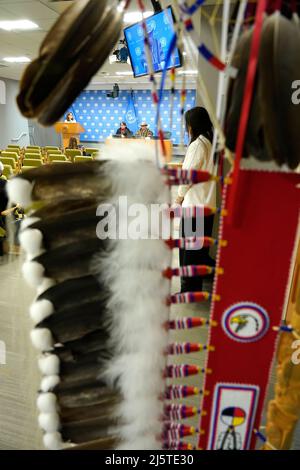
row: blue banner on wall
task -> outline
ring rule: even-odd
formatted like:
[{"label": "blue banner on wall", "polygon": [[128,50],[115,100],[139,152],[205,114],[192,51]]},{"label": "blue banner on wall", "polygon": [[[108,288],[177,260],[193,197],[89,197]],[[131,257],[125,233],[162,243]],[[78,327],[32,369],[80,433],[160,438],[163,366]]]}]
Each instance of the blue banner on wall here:
[{"label": "blue banner on wall", "polygon": [[[137,128],[134,119],[136,115],[137,127],[142,121],[146,121],[153,132],[155,131],[155,108],[153,104],[150,90],[121,90],[118,98],[113,99],[106,96],[111,90],[85,90],[77,98],[70,109],[76,117],[77,122],[81,123],[85,129],[85,133],[81,135],[81,142],[103,142],[108,137],[116,133],[121,121],[126,120],[129,129],[135,132]],[[163,91],[163,97],[161,105],[161,117],[163,130],[172,132],[171,137],[174,144],[179,144],[181,132],[180,99],[180,90],[176,90],[174,98],[174,105],[172,125],[172,129],[170,129],[170,102],[171,94],[170,90]],[[189,109],[195,106],[196,94],[196,90],[187,90],[186,109]]]},{"label": "blue banner on wall", "polygon": [[123,120],[127,123],[127,127],[135,134],[138,130],[139,129],[139,125],[136,107],[134,98],[134,94],[132,90],[128,96],[128,102],[126,112]]}]

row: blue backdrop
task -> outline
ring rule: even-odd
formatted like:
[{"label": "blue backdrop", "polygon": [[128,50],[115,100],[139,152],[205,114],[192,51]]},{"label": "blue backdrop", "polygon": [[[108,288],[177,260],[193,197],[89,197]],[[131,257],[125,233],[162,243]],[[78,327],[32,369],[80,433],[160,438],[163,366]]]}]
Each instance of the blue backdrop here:
[{"label": "blue backdrop", "polygon": [[[81,142],[102,142],[109,136],[116,133],[119,126],[120,121],[125,120],[129,128],[134,132],[138,129],[140,123],[144,120],[148,123],[151,130],[155,133],[155,108],[152,103],[151,90],[124,91],[120,91],[119,97],[114,99],[106,96],[112,90],[85,90],[79,96],[68,111],[72,111],[77,121],[81,123],[85,129],[85,133],[81,135]],[[181,123],[180,110],[180,90],[176,90],[174,101],[173,122],[172,129],[170,129],[170,90],[165,90],[163,94],[163,98],[161,106],[161,112],[163,131],[171,131],[173,143],[179,144],[181,131],[180,127]],[[187,90],[186,109],[195,106],[196,90]]]}]

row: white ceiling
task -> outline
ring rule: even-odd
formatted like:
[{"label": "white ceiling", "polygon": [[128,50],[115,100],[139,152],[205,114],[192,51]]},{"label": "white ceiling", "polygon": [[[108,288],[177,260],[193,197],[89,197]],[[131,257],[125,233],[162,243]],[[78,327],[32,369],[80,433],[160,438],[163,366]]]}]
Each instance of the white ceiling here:
[{"label": "white ceiling", "polygon": [[[9,78],[19,80],[21,77],[25,66],[21,64],[7,64],[1,60],[8,56],[26,56],[33,60],[37,56],[40,44],[47,33],[60,14],[70,3],[70,1],[64,1],[52,2],[48,0],[0,0],[0,20],[11,20],[26,19],[31,20],[38,24],[39,30],[32,31],[10,32],[0,30],[0,77]],[[136,79],[126,76],[124,77],[116,76],[116,71],[131,71],[130,65],[124,64],[116,64],[110,65],[107,61],[93,79],[96,84],[117,82],[121,84],[130,83],[142,84],[147,81],[147,78]],[[132,0],[130,10],[138,10],[136,1]],[[152,10],[151,4],[151,0],[144,1],[147,10]],[[163,7],[172,3],[170,0],[162,0]]]},{"label": "white ceiling", "polygon": [[5,64],[1,59],[8,56],[27,56],[32,59],[36,57],[40,44],[45,36],[64,8],[68,6],[69,2],[56,2],[52,3],[45,0],[0,0],[0,20],[7,20],[28,19],[33,21],[39,25],[40,30],[31,31],[9,32],[0,30],[0,76],[8,78],[19,79],[24,69],[24,65],[20,64]]}]

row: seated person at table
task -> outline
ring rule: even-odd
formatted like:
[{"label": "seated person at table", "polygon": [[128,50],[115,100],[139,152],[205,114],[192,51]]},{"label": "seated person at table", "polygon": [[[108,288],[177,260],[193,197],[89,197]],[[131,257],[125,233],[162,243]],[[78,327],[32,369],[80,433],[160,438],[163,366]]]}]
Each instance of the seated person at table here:
[{"label": "seated person at table", "polygon": [[120,135],[121,137],[125,137],[129,138],[132,137],[133,133],[131,132],[127,126],[126,121],[125,123],[124,121],[120,123],[120,126],[116,132],[116,135]]},{"label": "seated person at table", "polygon": [[148,124],[146,122],[142,122],[139,129],[136,134],[136,137],[141,138],[151,137],[153,136],[153,132],[148,128]]},{"label": "seated person at table", "polygon": [[76,121],[74,117],[72,112],[69,112],[66,116],[65,122],[70,123],[76,123]]}]

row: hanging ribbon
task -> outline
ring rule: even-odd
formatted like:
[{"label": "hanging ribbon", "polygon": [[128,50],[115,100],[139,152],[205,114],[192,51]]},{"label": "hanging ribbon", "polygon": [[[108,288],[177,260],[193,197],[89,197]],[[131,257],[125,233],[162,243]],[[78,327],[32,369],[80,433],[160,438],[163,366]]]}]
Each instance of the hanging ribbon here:
[{"label": "hanging ribbon", "polygon": [[177,440],[167,440],[163,442],[163,444],[162,448],[168,450],[196,450],[196,449],[192,444]]},{"label": "hanging ribbon", "polygon": [[186,207],[182,207],[181,205],[177,205],[175,206],[171,206],[169,210],[168,211],[170,218],[176,217],[179,218],[192,218],[205,216],[203,217],[214,215],[218,212],[221,212],[221,209],[218,208],[205,205],[194,206]]},{"label": "hanging ribbon", "polygon": [[170,330],[183,329],[188,329],[205,326],[215,326],[218,324],[215,322],[213,322],[209,319],[208,319],[201,317],[186,317],[184,318],[180,318],[175,320],[171,320],[169,321],[167,326]]},{"label": "hanging ribbon", "polygon": [[213,180],[217,181],[219,178],[211,174],[207,171],[201,170],[190,169],[172,168],[167,166],[162,169],[162,173],[170,178],[175,178],[174,181],[171,179],[167,182],[170,184],[174,184],[175,181],[177,185],[179,181],[181,185],[182,184],[195,184],[209,181]]},{"label": "hanging ribbon", "polygon": [[190,265],[192,266],[183,266],[179,268],[168,268],[162,272],[164,278],[170,279],[173,277],[177,276],[182,277],[189,277],[204,276],[213,274],[216,271],[212,267],[204,265],[194,265],[196,266]]},{"label": "hanging ribbon", "polygon": [[199,432],[200,431],[192,426],[178,425],[180,426],[175,426],[168,428],[163,431],[162,437],[164,441],[167,440],[178,440],[182,438],[183,437],[194,435],[194,434]]},{"label": "hanging ribbon", "polygon": [[246,80],[245,83],[244,93],[238,132],[235,154],[235,158],[233,172],[233,181],[231,190],[231,194],[229,202],[229,213],[230,221],[233,222],[233,212],[234,204],[237,199],[239,171],[240,162],[242,157],[248,121],[250,110],[254,87],[259,51],[264,15],[267,5],[267,0],[260,0],[257,5],[255,24],[253,29],[253,33]]},{"label": "hanging ribbon", "polygon": [[[158,110],[159,96],[157,90],[156,81],[154,75],[154,71],[151,54],[149,39],[146,22],[144,16],[145,12],[145,8],[144,4],[142,0],[137,0],[140,9],[143,17],[142,22],[142,26],[144,34],[144,43],[149,74],[149,78],[151,85],[152,90],[151,93],[153,102]],[[166,149],[164,141],[164,137],[159,117],[158,116],[157,128],[157,132],[160,142],[163,156],[166,156]],[[156,160],[157,166],[160,166],[158,157],[157,146],[156,147]]]},{"label": "hanging ribbon", "polygon": [[210,394],[208,392],[198,388],[198,387],[183,385],[171,385],[166,387],[164,395],[164,400],[169,400],[182,399],[197,395],[206,395]]},{"label": "hanging ribbon", "polygon": [[211,237],[191,237],[193,238],[185,237],[187,238],[171,239],[165,240],[166,245],[171,249],[178,248],[183,248],[187,250],[198,250],[204,247],[220,246],[227,247],[227,240],[221,240],[215,239]]},{"label": "hanging ribbon", "polygon": [[210,373],[210,371],[204,368],[200,368],[200,367],[196,365],[191,365],[184,364],[180,365],[172,365],[166,366],[165,371],[165,377],[171,378],[175,378],[186,377],[193,375],[196,375],[200,373]]},{"label": "hanging ribbon", "polygon": [[213,346],[204,344],[196,343],[184,342],[186,343],[172,343],[168,346],[166,350],[166,354],[171,355],[175,355],[188,354],[203,351],[214,351],[215,349]]},{"label": "hanging ribbon", "polygon": [[273,450],[279,450],[275,448],[267,439],[260,431],[256,430],[254,430],[254,432],[257,438],[259,438],[262,442]]},{"label": "hanging ribbon", "polygon": [[171,420],[178,420],[185,419],[196,416],[198,414],[200,414],[201,410],[194,406],[188,406],[180,404],[170,404],[164,406],[164,417]]},{"label": "hanging ribbon", "polygon": [[168,305],[172,304],[195,303],[212,300],[216,301],[221,299],[219,295],[209,293],[209,292],[200,291],[198,292],[189,292],[179,293],[171,295],[168,299]]}]

